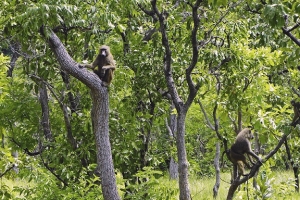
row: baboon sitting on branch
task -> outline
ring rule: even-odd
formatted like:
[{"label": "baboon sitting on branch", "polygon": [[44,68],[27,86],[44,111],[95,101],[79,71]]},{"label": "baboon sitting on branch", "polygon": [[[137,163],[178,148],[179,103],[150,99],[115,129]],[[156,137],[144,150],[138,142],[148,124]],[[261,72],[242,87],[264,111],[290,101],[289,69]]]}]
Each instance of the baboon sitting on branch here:
[{"label": "baboon sitting on branch", "polygon": [[296,127],[297,123],[298,125],[300,121],[300,109],[299,111],[300,107],[300,102],[295,102],[297,101],[293,100],[292,99],[291,104],[293,107],[294,112],[294,116],[291,124],[290,125],[294,127]]},{"label": "baboon sitting on branch", "polygon": [[247,176],[244,172],[244,165],[245,165],[249,168],[251,168],[249,164],[247,163],[246,158],[244,154],[248,154],[249,161],[253,164],[256,164],[252,161],[251,156],[255,158],[260,162],[262,163],[261,159],[251,150],[251,145],[250,140],[254,138],[253,134],[249,128],[244,128],[237,136],[235,142],[231,147],[230,150],[230,159],[233,164],[237,167],[238,171],[238,179],[241,175],[246,176]]}]

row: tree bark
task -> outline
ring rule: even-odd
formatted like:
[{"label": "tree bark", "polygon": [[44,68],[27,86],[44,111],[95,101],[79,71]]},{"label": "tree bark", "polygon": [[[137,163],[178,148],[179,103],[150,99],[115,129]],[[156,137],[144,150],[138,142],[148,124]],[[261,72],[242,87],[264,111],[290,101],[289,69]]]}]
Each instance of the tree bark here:
[{"label": "tree bark", "polygon": [[[166,120],[166,125],[169,135],[170,142],[170,146],[172,147],[174,146],[173,141],[175,141],[176,137],[177,123],[177,117],[175,113],[171,114],[170,115],[169,123],[167,119]],[[178,164],[174,159],[172,155],[171,155],[170,159],[169,168],[169,173],[170,179],[177,179],[178,177]],[[173,103],[170,107],[170,112],[172,113],[174,108],[175,108],[174,104]]]},{"label": "tree bark", "polygon": [[213,195],[214,199],[217,197],[220,184],[220,166],[219,162],[220,158],[220,146],[219,141],[216,145],[216,152],[214,161],[214,165],[216,172],[216,182],[213,188]]},{"label": "tree bark", "polygon": [[7,76],[10,77],[12,77],[12,74],[17,60],[20,56],[19,52],[21,47],[19,43],[14,41],[11,41],[10,47],[10,51],[11,50],[13,54],[12,53],[10,64],[9,63],[9,68],[7,72]]},{"label": "tree bark", "polygon": [[170,179],[177,179],[178,177],[178,164],[171,155],[169,167],[169,173]]},{"label": "tree bark", "polygon": [[182,111],[178,113],[177,126],[177,135],[176,139],[177,149],[178,162],[179,182],[180,196],[180,200],[187,200],[191,199],[190,190],[188,179],[188,165],[186,149],[185,144],[185,119],[186,115]]},{"label": "tree bark", "polygon": [[48,141],[52,141],[53,138],[50,126],[50,121],[48,101],[48,97],[46,85],[41,80],[39,83],[38,81],[39,87],[39,100],[41,105],[42,113],[42,119],[41,123],[42,125],[45,138]]},{"label": "tree bark", "polygon": [[[104,199],[111,200],[119,199],[117,192],[116,183],[113,164],[112,157],[111,148],[109,138],[109,100],[108,89],[102,87],[102,90],[91,90],[91,94],[93,103],[91,115],[92,117],[93,128],[95,136],[96,143],[97,157],[97,172],[100,172],[99,175],[102,182],[101,187],[102,185],[102,190]],[[116,191],[113,193],[110,191]]]},{"label": "tree bark", "polygon": [[299,184],[298,169],[297,165],[294,164],[294,160],[292,158],[289,146],[287,140],[288,139],[285,139],[284,143],[286,150],[286,154],[287,152],[288,159],[290,162],[293,169],[295,180],[295,191],[299,193]]},{"label": "tree bark", "polygon": [[[47,39],[53,52],[54,52],[59,63],[62,69],[82,82],[86,85],[91,89],[91,94],[93,103],[91,115],[92,115],[93,128],[95,136],[97,155],[97,168],[100,172],[99,174],[101,182],[103,196],[105,200],[119,200],[120,198],[117,189],[116,181],[115,177],[110,144],[109,137],[109,130],[108,126],[109,112],[109,101],[108,88],[102,86],[101,81],[96,74],[93,73],[84,68],[79,68],[79,64],[74,61],[70,56],[62,43],[55,33],[51,31],[50,35]],[[45,37],[44,31],[44,27],[41,27],[41,34]]]},{"label": "tree bark", "polygon": [[196,66],[198,59],[199,55],[197,35],[198,30],[200,22],[198,11],[198,9],[200,6],[201,0],[197,0],[194,5],[190,4],[193,12],[192,13],[194,25],[192,32],[191,40],[193,53],[190,64],[188,68],[186,68],[186,76],[185,76],[189,89],[188,97],[185,104],[179,95],[173,76],[172,67],[172,53],[170,44],[168,38],[166,22],[166,16],[164,11],[160,12],[157,6],[157,0],[152,0],[151,2],[152,10],[149,12],[142,8],[146,14],[152,16],[154,20],[158,20],[160,25],[161,41],[164,48],[164,73],[168,90],[175,107],[178,115],[176,143],[177,147],[178,163],[179,180],[180,200],[187,200],[191,199],[190,190],[188,180],[188,167],[187,156],[185,146],[185,122],[186,114],[194,99],[200,87],[199,83],[195,84],[192,79],[191,75],[193,70]]}]

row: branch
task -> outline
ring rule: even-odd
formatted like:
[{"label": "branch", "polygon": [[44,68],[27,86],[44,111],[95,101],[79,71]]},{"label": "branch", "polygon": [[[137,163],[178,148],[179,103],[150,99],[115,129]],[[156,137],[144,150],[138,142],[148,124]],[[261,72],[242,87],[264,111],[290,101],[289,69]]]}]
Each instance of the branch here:
[{"label": "branch", "polygon": [[158,20],[155,14],[154,10],[147,10],[143,7],[142,6],[139,2],[138,4],[137,4],[140,9],[146,14],[150,16],[154,19],[154,22],[158,21]]},{"label": "branch", "polygon": [[58,175],[54,172],[54,169],[50,168],[48,164],[44,162],[43,158],[41,157],[43,156],[40,156],[43,164],[48,171],[52,174],[60,181],[66,186],[68,186],[68,183],[65,181]]},{"label": "branch", "polygon": [[[75,29],[81,31],[81,32],[85,31],[89,31],[93,30],[93,28],[94,24],[89,24],[89,27],[75,26],[73,26],[67,27],[66,24],[62,23],[62,24],[53,28],[53,30],[55,33],[62,32],[60,33],[65,33],[65,34],[70,31]],[[107,34],[111,32],[113,30],[111,29],[108,29],[104,30],[99,30],[100,33],[105,33]]]},{"label": "branch", "polygon": [[216,173],[216,182],[213,188],[213,195],[214,199],[216,199],[220,185],[220,162],[219,164],[220,156],[220,145],[217,141],[216,148],[216,152],[214,160],[214,165]]},{"label": "branch", "polygon": [[282,28],[284,34],[291,38],[291,40],[295,42],[299,47],[300,45],[300,40],[298,40],[292,33],[291,35],[291,31],[292,31],[298,27],[300,26],[300,25],[298,22],[295,26],[289,29],[287,29],[283,27]]},{"label": "branch", "polygon": [[72,146],[73,149],[77,149],[77,142],[73,136],[72,132],[72,128],[70,119],[67,107],[63,102],[57,95],[54,91],[52,86],[46,81],[40,77],[36,75],[32,74],[29,76],[40,81],[47,86],[50,91],[54,97],[58,102],[63,113],[64,117],[65,124],[67,132],[67,137],[69,142]]},{"label": "branch", "polygon": [[186,104],[191,104],[196,95],[198,90],[199,90],[200,86],[198,83],[195,87],[195,85],[192,80],[191,75],[192,72],[196,65],[197,64],[199,55],[197,37],[197,32],[199,28],[200,20],[198,14],[198,9],[202,1],[201,0],[197,0],[195,4],[195,5],[192,6],[192,13],[194,25],[192,32],[191,38],[192,46],[193,53],[191,63],[187,69],[186,70],[186,78],[189,88],[189,95]]},{"label": "branch", "polygon": [[230,114],[229,112],[228,115],[228,116],[234,127],[234,132],[235,130],[236,134],[240,131],[238,131],[239,129],[237,123],[236,124],[235,119],[234,120]]},{"label": "branch", "polygon": [[263,13],[261,12],[260,11],[263,7],[257,9],[255,8],[256,9],[251,9],[249,4],[247,2],[246,5],[246,9],[245,10],[255,14],[257,14],[261,15]]},{"label": "branch", "polygon": [[239,133],[242,129],[242,112],[241,105],[239,105],[238,108],[238,129],[236,133]]},{"label": "branch", "polygon": [[15,164],[14,164],[6,170],[5,171],[4,173],[0,174],[0,179],[2,177],[11,170],[15,167]]},{"label": "branch", "polygon": [[241,1],[232,4],[228,9],[223,16],[220,17],[220,18],[210,31],[207,32],[210,33],[223,21],[223,20],[232,8],[236,7],[237,6],[241,3],[243,2],[243,0],[239,0]]},{"label": "branch", "polygon": [[201,103],[200,99],[198,99],[198,104],[200,105],[201,111],[202,111],[208,126],[213,130],[215,131],[215,128],[211,123],[203,106],[202,101]]},{"label": "branch", "polygon": [[291,32],[300,26],[300,23],[299,22],[295,24],[295,25],[286,31]]},{"label": "branch", "polygon": [[42,115],[42,121],[41,123],[42,125],[45,138],[48,141],[52,141],[53,139],[52,133],[51,130],[49,113],[48,98],[47,90],[46,86],[44,82],[40,82],[39,87],[39,100],[41,105]]},{"label": "branch", "polygon": [[60,73],[64,83],[65,83],[66,88],[68,92],[67,95],[68,95],[68,99],[70,104],[70,108],[72,113],[76,112],[78,109],[78,104],[79,104],[76,100],[76,99],[71,91],[71,87],[70,78],[69,74],[68,74],[62,70],[60,70]]},{"label": "branch", "polygon": [[46,27],[42,26],[41,28],[40,26],[40,33],[45,37],[56,57],[62,69],[82,82],[86,85],[91,89],[94,90],[98,90],[102,91],[105,86],[102,86],[102,82],[96,74],[90,71],[85,68],[80,68],[78,63],[74,61],[68,53],[66,49],[59,38],[57,36],[52,30],[49,30],[49,37],[45,32]]},{"label": "branch", "polygon": [[[39,149],[39,151],[30,152],[28,149],[28,148],[23,149],[24,153],[30,156],[35,156],[41,154],[45,148],[46,147],[40,146]],[[13,143],[17,145],[18,147],[22,149],[22,148],[21,144],[17,142],[14,138],[10,137],[9,137]]]},{"label": "branch", "polygon": [[298,90],[292,86],[291,87],[292,89],[295,94],[299,97],[300,97],[300,92],[298,92]]},{"label": "branch", "polygon": [[217,113],[216,115],[217,111],[218,105],[217,102],[214,107],[213,114],[214,121],[215,125],[215,128],[214,129],[219,139],[223,141],[225,147],[227,147],[227,143],[225,139],[223,138],[222,137],[220,133],[219,132],[219,120],[217,118]]},{"label": "branch", "polygon": [[156,0],[152,0],[151,2],[152,8],[158,18],[160,25],[160,30],[162,37],[162,45],[163,45],[165,49],[164,66],[164,72],[168,88],[169,91],[177,111],[181,110],[181,107],[183,103],[182,99],[180,98],[174,83],[174,81],[171,68],[171,60],[172,56],[168,38],[167,35],[165,23],[165,18],[166,16],[162,13],[159,12],[157,7],[156,4]]},{"label": "branch", "polygon": [[290,134],[284,134],[277,145],[274,149],[275,150],[270,151],[268,155],[265,157],[264,161],[266,161],[274,155],[280,148],[285,141],[286,139],[289,135]]},{"label": "branch", "polygon": [[20,53],[19,52],[21,48],[20,44],[17,42],[12,41],[12,43],[10,45],[10,49],[12,52],[11,61],[10,59],[9,69],[7,71],[7,75],[8,77],[12,77],[12,74],[17,60],[20,56]]}]

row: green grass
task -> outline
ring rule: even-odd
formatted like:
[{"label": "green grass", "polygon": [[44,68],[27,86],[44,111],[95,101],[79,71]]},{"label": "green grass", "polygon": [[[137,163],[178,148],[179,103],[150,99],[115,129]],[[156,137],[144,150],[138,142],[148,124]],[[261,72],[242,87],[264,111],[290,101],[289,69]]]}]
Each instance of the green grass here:
[{"label": "green grass", "polygon": [[[300,200],[300,194],[294,192],[294,182],[293,178],[294,176],[292,171],[266,171],[266,175],[267,176],[262,176],[265,171],[262,169],[259,173],[257,179],[260,189],[256,190],[252,188],[253,179],[250,179],[249,182],[242,185],[240,190],[235,193],[235,200],[250,198],[249,199],[266,199],[268,198],[261,198],[265,195],[269,197],[268,199],[274,200]],[[149,191],[148,191],[153,200],[177,200],[179,195],[178,186],[178,180],[169,180],[169,176],[165,176],[158,179],[156,183],[153,185],[154,181],[147,187]],[[194,200],[213,200],[213,189],[215,182],[215,177],[209,178],[201,178],[194,176],[190,176],[189,180],[192,198]],[[228,190],[230,186],[230,173],[221,173],[221,177],[220,186],[216,200],[222,200],[226,199]],[[32,183],[28,184],[25,180],[18,180],[14,181],[3,178],[0,183],[4,184],[10,188],[11,191],[14,186],[31,187]],[[19,197],[24,196],[13,192],[14,197]],[[119,182],[119,186],[123,183]],[[142,190],[146,188],[141,188]]]},{"label": "green grass", "polygon": [[[189,181],[190,182],[192,198],[196,200],[213,200],[213,188],[215,184],[215,177],[198,179],[194,177],[191,177]],[[226,199],[228,189],[230,185],[230,174],[228,173],[222,173],[221,176],[220,186],[216,200],[221,200]]]},{"label": "green grass", "polygon": [[[249,182],[242,185],[240,190],[236,191],[234,199],[246,199],[249,194],[249,199],[263,199],[262,196],[266,194],[270,194],[269,198],[264,199],[279,200],[300,200],[300,194],[294,192],[295,190],[294,185],[294,176],[292,171],[277,171],[275,172],[271,172],[268,177],[266,181],[261,181],[261,176],[256,179],[261,182],[260,191],[254,190],[252,186],[254,180],[250,178]],[[192,176],[189,181],[193,200],[213,200],[213,192],[212,190],[215,183],[215,177],[198,179]],[[221,180],[217,200],[222,200],[226,199],[228,190],[230,186],[230,173],[221,173]],[[269,192],[262,192],[264,187],[265,185]],[[248,195],[247,193],[247,187],[248,188]]]}]

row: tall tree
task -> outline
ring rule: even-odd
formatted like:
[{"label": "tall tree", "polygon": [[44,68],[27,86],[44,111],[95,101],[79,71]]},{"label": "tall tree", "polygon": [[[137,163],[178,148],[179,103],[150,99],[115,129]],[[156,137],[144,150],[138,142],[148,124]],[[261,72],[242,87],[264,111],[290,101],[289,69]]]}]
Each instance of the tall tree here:
[{"label": "tall tree", "polygon": [[97,155],[97,170],[99,173],[103,195],[104,199],[109,200],[115,200],[120,199],[118,194],[111,151],[111,147],[109,139],[109,128],[108,124],[109,114],[109,101],[108,88],[103,86],[102,87],[102,82],[97,75],[85,69],[79,68],[79,64],[74,61],[67,52],[64,46],[59,39],[51,29],[50,31],[50,35],[46,37],[44,27],[41,27],[41,33],[47,40],[59,63],[63,70],[75,77],[81,81],[90,88],[93,105],[92,107],[91,116],[93,124],[93,129],[95,136]]}]

